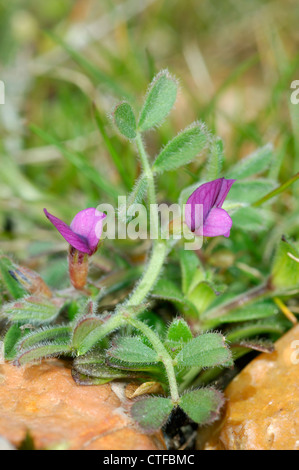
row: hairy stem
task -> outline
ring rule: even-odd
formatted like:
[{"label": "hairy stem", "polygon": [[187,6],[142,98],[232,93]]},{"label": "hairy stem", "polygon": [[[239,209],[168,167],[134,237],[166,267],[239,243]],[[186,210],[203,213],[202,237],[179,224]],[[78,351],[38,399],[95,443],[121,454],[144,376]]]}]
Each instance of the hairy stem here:
[{"label": "hairy stem", "polygon": [[173,404],[177,405],[179,401],[179,395],[175,373],[173,364],[173,360],[158,337],[152,329],[144,323],[136,319],[128,318],[128,322],[134,327],[140,331],[148,338],[164,365],[168,379],[170,392]]},{"label": "hairy stem", "polygon": [[[124,313],[126,307],[136,306],[141,304],[153,288],[159,276],[168,252],[168,245],[166,241],[156,238],[153,243],[152,253],[144,274],[129,299],[117,308],[115,314],[110,317],[104,324],[96,328],[85,337],[80,346],[78,352],[79,355],[86,353],[90,349],[105,336],[129,322],[128,318],[134,317],[134,313]],[[154,178],[143,143],[141,135],[137,133],[136,142],[137,147],[141,160],[144,173],[148,180],[148,200],[152,211],[151,224],[154,225],[154,229],[150,232],[159,235],[159,227],[158,210],[156,202],[156,196],[155,191]],[[142,312],[139,311],[135,316]]]},{"label": "hairy stem", "polygon": [[127,306],[137,305],[141,303],[146,297],[150,292],[154,286],[159,276],[165,260],[168,251],[166,242],[161,241],[154,245],[150,259],[146,270],[144,274],[132,295],[125,304]]},{"label": "hairy stem", "polygon": [[157,238],[159,234],[159,227],[158,210],[157,206],[156,197],[154,177],[148,158],[143,142],[142,138],[140,133],[138,133],[135,140],[138,151],[141,161],[144,173],[148,181],[148,200],[151,216],[151,233],[155,234]]}]

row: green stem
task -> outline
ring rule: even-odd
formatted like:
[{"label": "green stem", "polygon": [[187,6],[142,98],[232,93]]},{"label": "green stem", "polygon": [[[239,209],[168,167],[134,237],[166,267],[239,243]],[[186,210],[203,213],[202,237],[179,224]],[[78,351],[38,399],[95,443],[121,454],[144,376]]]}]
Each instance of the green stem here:
[{"label": "green stem", "polygon": [[[144,274],[137,286],[127,301],[118,307],[115,314],[103,324],[97,327],[84,338],[78,350],[79,355],[85,354],[88,351],[99,341],[105,336],[129,322],[128,318],[134,317],[134,313],[124,313],[127,307],[136,306],[141,304],[153,288],[159,276],[168,252],[168,246],[166,240],[154,239],[151,256]],[[140,156],[142,162],[144,173],[148,179],[148,201],[153,210],[153,216],[151,221],[155,226],[155,231],[152,233],[158,233],[159,227],[158,211],[156,201],[154,178],[142,140],[141,135],[137,133],[136,143]],[[136,315],[141,312],[139,311]]]},{"label": "green stem", "polygon": [[[167,253],[167,245],[164,240],[154,239],[153,242],[153,247],[151,257],[144,275],[137,286],[135,290],[127,302],[126,306],[138,305],[143,301],[152,289],[157,280],[164,263]],[[144,173],[148,180],[148,200],[151,212],[151,232],[158,237],[159,235],[159,222],[155,188],[154,177],[144,145],[141,134],[138,132],[135,140],[142,164]]]},{"label": "green stem", "polygon": [[157,238],[159,235],[159,227],[158,210],[157,206],[156,197],[154,177],[148,158],[143,142],[142,138],[140,133],[137,133],[136,140],[135,138],[137,148],[139,153],[144,172],[145,175],[148,181],[148,201],[150,209],[151,215],[151,233],[156,234]]},{"label": "green stem", "polygon": [[148,338],[164,365],[168,379],[171,397],[173,402],[173,404],[177,405],[179,401],[179,395],[175,373],[173,364],[173,360],[158,337],[151,328],[144,323],[136,319],[128,318],[127,321],[134,327],[140,331]]},{"label": "green stem", "polygon": [[110,333],[124,325],[126,322],[121,311],[111,316],[109,320],[99,326],[96,327],[88,334],[85,337],[80,343],[77,349],[77,354],[78,356],[82,355],[86,353],[94,347],[96,343],[97,343]]},{"label": "green stem", "polygon": [[[124,325],[128,322],[128,314],[124,314],[125,308],[137,305],[140,305],[155,285],[166,257],[168,250],[166,242],[161,241],[154,246],[148,266],[144,274],[132,295],[126,302],[120,305],[115,314],[110,317],[105,323],[97,327],[84,338],[78,349],[78,354],[80,355],[84,354],[91,349],[94,345],[108,334]],[[132,312],[131,317],[135,315]],[[142,312],[140,311],[136,315]]]},{"label": "green stem", "polygon": [[144,172],[146,174],[150,184],[149,185],[148,199],[150,204],[155,204],[156,202],[155,188],[154,183],[154,179],[153,174],[143,142],[142,137],[140,133],[137,133],[136,140],[135,138],[137,148],[139,153]]},{"label": "green stem", "polygon": [[257,201],[252,204],[253,207],[258,207],[262,205],[263,203],[276,196],[282,192],[295,182],[299,177],[299,171],[298,173],[294,175],[294,176],[284,183],[277,188],[273,190],[269,193]]},{"label": "green stem", "polygon": [[154,286],[159,276],[165,260],[168,251],[166,242],[161,242],[154,245],[151,257],[146,270],[143,276],[131,296],[125,304],[126,306],[139,305],[146,297],[150,292]]}]

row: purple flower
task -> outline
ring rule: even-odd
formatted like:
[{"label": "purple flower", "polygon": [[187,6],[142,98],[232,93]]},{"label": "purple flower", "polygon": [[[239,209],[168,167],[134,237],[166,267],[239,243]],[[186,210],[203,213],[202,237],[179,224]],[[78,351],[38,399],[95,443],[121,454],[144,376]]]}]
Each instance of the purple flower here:
[{"label": "purple flower", "polygon": [[220,178],[204,184],[203,184],[192,193],[187,202],[185,213],[185,221],[190,230],[197,235],[212,237],[223,235],[229,237],[232,224],[231,218],[225,210],[221,208],[228,193],[235,180],[231,179]]},{"label": "purple flower", "polygon": [[103,219],[107,216],[94,208],[87,208],[77,213],[69,226],[61,220],[50,213],[44,208],[44,212],[46,216],[70,245],[77,250],[90,256],[96,251],[102,233]]}]

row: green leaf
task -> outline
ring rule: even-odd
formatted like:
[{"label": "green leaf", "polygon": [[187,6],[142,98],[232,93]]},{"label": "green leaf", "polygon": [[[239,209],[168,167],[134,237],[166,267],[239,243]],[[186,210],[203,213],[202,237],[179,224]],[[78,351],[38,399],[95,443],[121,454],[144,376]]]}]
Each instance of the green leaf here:
[{"label": "green leaf", "polygon": [[78,373],[83,375],[87,377],[98,378],[111,380],[115,379],[128,378],[135,378],[148,377],[148,375],[143,372],[139,371],[134,371],[118,369],[118,368],[107,365],[105,361],[105,355],[100,352],[93,352],[76,358],[73,363],[73,369]]},{"label": "green leaf", "polygon": [[220,333],[205,333],[195,338],[189,342],[185,346],[176,357],[177,365],[183,367],[190,367],[194,366],[203,368],[208,367],[212,367],[220,365],[227,366],[231,366],[233,365],[231,353],[225,343],[225,339]]},{"label": "green leaf", "polygon": [[184,319],[180,318],[176,318],[178,319],[173,320],[168,329],[167,334],[167,340],[170,341],[179,342],[183,342],[185,343],[193,339],[193,336],[191,331],[187,323]]},{"label": "green leaf", "polygon": [[246,207],[239,209],[233,213],[231,217],[233,222],[233,226],[247,232],[247,231],[251,231],[256,232],[266,230],[270,224],[272,219],[270,212],[268,211],[252,207]]},{"label": "green leaf", "polygon": [[172,300],[176,302],[180,302],[184,303],[184,296],[181,291],[179,287],[172,281],[170,279],[164,278],[166,279],[159,279],[155,287],[152,295],[157,298],[161,298],[167,300]]},{"label": "green leaf", "polygon": [[10,321],[25,324],[25,323],[36,324],[42,324],[49,323],[55,319],[59,314],[61,308],[51,302],[39,297],[30,296],[16,302],[12,302],[5,305],[2,312],[3,316],[9,319]]},{"label": "green leaf", "polygon": [[44,344],[30,349],[21,353],[16,360],[16,364],[20,366],[25,364],[31,362],[44,358],[63,355],[71,355],[72,353],[71,346],[67,344]]},{"label": "green leaf", "polygon": [[[82,385],[86,386],[95,385],[102,385],[106,383],[110,382],[114,379],[112,378],[101,378],[82,374],[77,370],[73,368],[71,372],[74,380],[77,385]],[[122,378],[120,377],[115,377],[118,378]]]},{"label": "green leaf", "polygon": [[181,249],[179,253],[181,269],[182,277],[182,289],[184,294],[187,294],[194,278],[195,274],[200,266],[200,262],[198,256],[194,251],[190,250]]},{"label": "green leaf", "polygon": [[80,300],[70,300],[72,301],[68,301],[64,304],[63,309],[64,310],[67,312],[67,316],[68,320],[72,322],[76,317],[79,311],[80,305]]},{"label": "green leaf", "polygon": [[71,330],[70,326],[51,326],[49,327],[43,327],[39,329],[32,331],[27,334],[18,342],[17,347],[19,350],[31,348],[31,347],[44,342],[51,341],[55,340],[56,344],[59,342],[66,343],[70,340]]},{"label": "green leaf", "polygon": [[81,344],[83,343],[87,336],[97,328],[102,327],[103,323],[103,319],[95,316],[84,316],[79,320],[74,329],[72,339],[72,346],[76,349],[80,349]]},{"label": "green leaf", "polygon": [[178,341],[167,340],[164,342],[164,346],[172,358],[175,358],[182,349],[183,348],[185,343],[184,342]]},{"label": "green leaf", "polygon": [[11,275],[10,272],[15,269],[15,265],[13,263],[9,258],[5,256],[0,254],[0,275],[5,287],[10,294],[12,298],[17,299],[22,298],[27,293]]},{"label": "green leaf", "polygon": [[134,139],[136,136],[136,121],[132,107],[128,103],[124,102],[117,105],[112,113],[115,124],[122,135],[129,139]]},{"label": "green leaf", "polygon": [[[229,201],[234,201],[251,204],[258,200],[272,190],[275,186],[275,181],[267,179],[257,179],[259,180],[243,181],[236,181],[231,188],[227,200],[227,204],[229,204]],[[223,207],[225,208],[225,203]]]},{"label": "green leaf", "polygon": [[165,378],[165,373],[163,367],[160,363],[153,363],[149,364],[141,363],[136,364],[129,362],[125,362],[114,358],[107,355],[106,360],[106,364],[112,368],[115,368],[124,371],[141,374],[140,376],[141,378],[146,377],[155,376],[159,381],[163,381]]},{"label": "green leaf", "polygon": [[178,88],[176,80],[171,76],[167,70],[163,70],[154,78],[149,88],[140,116],[138,124],[138,129],[142,132],[150,129],[160,124],[167,116],[171,110],[175,102]]},{"label": "green leaf", "polygon": [[214,290],[210,284],[206,282],[200,282],[188,295],[188,300],[192,302],[196,309],[199,314],[205,311],[209,306],[216,298],[216,294]]},{"label": "green leaf", "polygon": [[250,322],[245,322],[226,333],[226,339],[232,343],[238,342],[240,340],[267,334],[272,334],[277,337],[282,335],[289,326],[289,322],[284,316],[283,320],[287,323],[285,324],[276,318],[272,317],[268,318],[257,320]]},{"label": "green leaf", "polygon": [[12,360],[16,355],[17,354],[16,345],[21,338],[28,332],[28,329],[24,330],[21,329],[19,325],[15,324],[14,323],[7,331],[4,337],[4,355],[6,360]]},{"label": "green leaf", "polygon": [[299,289],[299,253],[295,246],[283,239],[279,242],[274,259],[272,267],[271,281],[273,286],[276,290],[283,291],[294,289]]},{"label": "green leaf", "polygon": [[167,419],[173,408],[173,405],[170,399],[166,398],[158,397],[145,397],[147,398],[138,399],[134,404],[131,409],[131,414],[134,420],[145,432],[152,433],[160,429],[166,423]]},{"label": "green leaf", "polygon": [[273,148],[271,144],[268,144],[258,149],[253,153],[239,161],[226,175],[226,178],[230,178],[241,179],[260,173],[264,171],[270,167],[271,161],[274,155],[273,152]]},{"label": "green leaf", "polygon": [[168,279],[160,279],[157,283],[152,294],[152,297],[170,301],[177,305],[178,304],[181,310],[190,312],[193,316],[197,316],[197,312],[196,308],[183,294],[177,285]]},{"label": "green leaf", "polygon": [[136,364],[143,363],[147,364],[159,362],[159,358],[157,354],[154,350],[147,346],[142,342],[141,338],[136,336],[137,337],[122,337],[117,339],[116,344],[107,351],[107,355],[115,359],[122,361]]},{"label": "green leaf", "polygon": [[180,399],[179,405],[192,420],[197,423],[201,425],[210,424],[219,418],[221,409],[224,403],[224,399],[222,393],[212,388],[202,388],[200,389],[194,390],[183,395]]},{"label": "green leaf", "polygon": [[208,141],[208,133],[205,127],[202,123],[196,122],[184,130],[173,139],[165,146],[157,157],[153,165],[153,170],[158,173],[170,170],[174,170],[189,163],[196,158],[205,147]]},{"label": "green leaf", "polygon": [[[106,319],[104,317],[103,320],[99,320],[98,324],[95,323],[94,327],[80,340],[80,344],[78,347],[78,355],[82,355],[88,352],[90,349],[107,335],[105,328]],[[136,316],[146,310],[146,304],[139,304],[141,305],[125,306],[122,307],[118,310],[118,314],[115,314],[112,318],[109,314],[107,318],[111,320],[108,333],[112,332],[114,328],[111,329],[111,324],[115,325],[115,329],[121,328],[125,322],[124,315],[127,314]],[[122,314],[122,318],[119,317],[120,312]]]},{"label": "green leaf", "polygon": [[240,308],[234,310],[222,316],[217,319],[217,324],[223,323],[234,322],[238,322],[258,319],[262,318],[266,318],[277,314],[279,311],[278,307],[271,301],[261,301],[252,304],[246,305]]},{"label": "green leaf", "polygon": [[212,141],[209,147],[208,161],[207,168],[207,181],[211,181],[220,177],[224,159],[224,148],[222,139],[216,136]]}]

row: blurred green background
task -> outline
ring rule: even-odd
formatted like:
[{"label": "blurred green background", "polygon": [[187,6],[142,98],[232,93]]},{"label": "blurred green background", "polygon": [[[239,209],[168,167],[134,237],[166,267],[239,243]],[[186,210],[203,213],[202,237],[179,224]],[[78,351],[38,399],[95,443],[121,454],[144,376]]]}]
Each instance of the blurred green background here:
[{"label": "blurred green background", "polygon": [[[138,107],[149,82],[157,71],[167,67],[180,81],[180,90],[175,109],[165,124],[154,133],[148,133],[147,144],[149,152],[153,157],[162,145],[193,120],[201,119],[225,142],[225,168],[256,149],[270,142],[274,145],[275,161],[269,176],[274,180],[285,181],[299,170],[299,106],[290,104],[291,82],[299,77],[299,9],[296,0],[278,1],[155,0],[129,0],[125,1],[97,0],[50,0],[46,2],[14,0],[10,2],[0,0],[0,78],[5,84],[5,105],[0,105],[1,156],[0,171],[0,249],[22,261],[30,259],[30,266],[41,269],[49,254],[64,253],[65,244],[49,225],[42,211],[43,207],[70,222],[75,213],[83,208],[105,202],[115,203],[117,194],[125,194],[131,187],[140,170],[134,147],[117,136],[107,115],[116,102],[125,98]],[[181,190],[199,179],[205,157],[200,157],[197,162],[159,180],[159,199],[165,201],[176,202]],[[298,224],[296,213],[298,185],[292,191],[284,193],[274,208],[278,229],[274,227],[271,247],[285,229],[291,235],[297,234]],[[62,276],[57,277],[57,263],[47,267],[46,280],[59,286],[67,265],[58,257]],[[93,102],[99,107],[100,132],[94,117]],[[31,129],[34,124],[48,134],[44,139]],[[291,220],[282,217],[289,210],[293,215]],[[68,152],[56,147],[60,141]],[[60,41],[70,45],[67,49]]]}]

